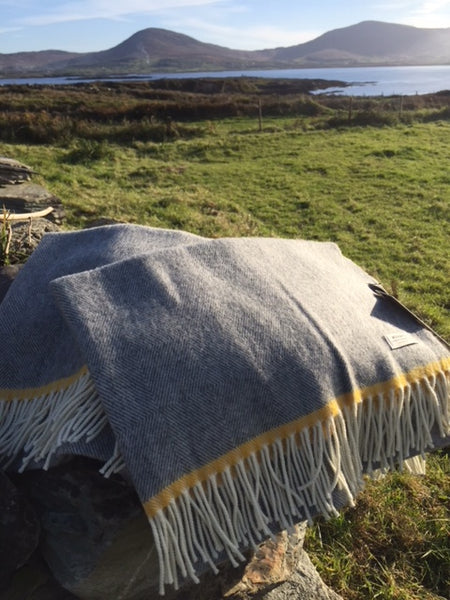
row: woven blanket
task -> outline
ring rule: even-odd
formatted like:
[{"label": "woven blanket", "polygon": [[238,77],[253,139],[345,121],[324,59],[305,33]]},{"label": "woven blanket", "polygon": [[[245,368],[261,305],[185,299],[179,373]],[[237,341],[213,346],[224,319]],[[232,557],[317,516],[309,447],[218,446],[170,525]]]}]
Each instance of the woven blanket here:
[{"label": "woven blanket", "polygon": [[61,456],[81,454],[104,461],[104,474],[125,469],[142,501],[158,549],[161,585],[177,585],[188,577],[195,581],[206,565],[214,570],[223,557],[235,564],[243,558],[242,551],[278,531],[319,515],[330,516],[352,502],[363,486],[363,475],[402,467],[406,460],[450,443],[450,352],[444,343],[379,288],[376,281],[342,254],[336,244],[297,240],[258,238],[205,239],[187,233],[116,224],[78,232],[48,234],[19,274],[0,307],[0,466],[7,469],[48,468]]}]

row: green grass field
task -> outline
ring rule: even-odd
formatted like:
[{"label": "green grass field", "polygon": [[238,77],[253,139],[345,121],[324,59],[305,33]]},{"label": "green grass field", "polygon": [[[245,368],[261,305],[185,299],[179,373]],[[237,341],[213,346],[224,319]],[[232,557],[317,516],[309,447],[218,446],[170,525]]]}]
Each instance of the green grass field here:
[{"label": "green grass field", "polygon": [[0,143],[0,152],[27,162],[40,173],[43,183],[62,200],[67,210],[69,226],[78,227],[103,217],[160,227],[184,229],[210,237],[251,235],[293,237],[336,241],[346,255],[370,272],[443,335],[450,337],[449,241],[450,237],[450,122],[441,122],[378,128],[304,129],[307,120],[290,119],[265,121],[260,133],[256,121],[236,119],[202,124],[203,134],[198,137],[159,143],[138,141],[125,146],[81,140],[68,147],[9,145]]},{"label": "green grass field", "polygon": [[[381,127],[353,127],[326,128],[314,117],[264,118],[261,129],[257,118],[237,118],[189,123],[196,135],[176,137],[159,143],[140,140],[121,143],[75,139],[64,145],[33,145],[0,143],[0,154],[22,160],[40,173],[36,179],[62,200],[67,213],[67,227],[80,228],[103,217],[158,227],[182,229],[206,236],[275,236],[335,241],[346,255],[367,270],[443,336],[450,338],[450,171],[450,120],[420,121]],[[329,523],[319,522],[308,534],[307,548],[324,579],[347,600],[385,599],[390,600],[436,600],[450,597],[450,566],[449,527],[450,479],[448,455],[440,452],[431,458],[429,472],[424,478],[395,474],[368,485],[357,505]]]}]

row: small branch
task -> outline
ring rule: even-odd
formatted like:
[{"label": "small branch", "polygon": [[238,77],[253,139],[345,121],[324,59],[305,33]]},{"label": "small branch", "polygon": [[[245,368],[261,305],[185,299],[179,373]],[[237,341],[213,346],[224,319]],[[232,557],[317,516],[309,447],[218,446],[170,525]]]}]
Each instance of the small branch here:
[{"label": "small branch", "polygon": [[4,250],[4,256],[6,260],[7,262],[9,258],[10,247],[12,238],[12,231],[11,227],[7,227],[7,235],[6,244]]}]

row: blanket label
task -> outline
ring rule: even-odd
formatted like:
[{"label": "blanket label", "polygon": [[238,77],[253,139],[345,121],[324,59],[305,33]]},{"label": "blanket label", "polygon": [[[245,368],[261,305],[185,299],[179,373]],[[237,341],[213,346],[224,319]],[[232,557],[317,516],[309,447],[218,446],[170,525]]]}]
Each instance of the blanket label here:
[{"label": "blanket label", "polygon": [[392,350],[398,349],[410,345],[417,344],[418,340],[408,333],[404,332],[401,332],[383,336],[387,342]]}]

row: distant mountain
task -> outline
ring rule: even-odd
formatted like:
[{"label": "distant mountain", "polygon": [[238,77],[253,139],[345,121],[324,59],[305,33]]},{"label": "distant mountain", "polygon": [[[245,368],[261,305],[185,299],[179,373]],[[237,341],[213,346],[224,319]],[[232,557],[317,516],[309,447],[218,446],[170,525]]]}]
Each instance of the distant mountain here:
[{"label": "distant mountain", "polygon": [[233,68],[249,68],[265,66],[269,54],[262,52],[233,50],[219,46],[198,41],[188,36],[162,29],[149,28],[135,34],[120,44],[108,50],[82,55],[70,61],[70,68],[102,68],[112,70],[128,71],[138,69],[146,71]]},{"label": "distant mountain", "polygon": [[426,29],[374,21],[366,21],[355,25],[330,31],[309,42],[286,48],[280,48],[275,51],[273,58],[277,60],[310,66],[314,64],[332,66],[369,65],[373,64],[388,65],[392,64],[403,65],[442,64],[450,64],[450,28],[442,29]]},{"label": "distant mountain", "polygon": [[45,70],[50,72],[61,68],[61,66],[68,62],[73,58],[79,55],[73,53],[55,50],[46,50],[48,51],[30,52],[24,52],[9,54],[0,54],[0,76],[15,74],[32,73],[35,71]]},{"label": "distant mountain", "polygon": [[403,65],[450,64],[450,29],[426,29],[374,21],[366,21],[355,25],[330,31],[309,42],[294,46],[256,51],[236,50],[202,42],[185,35],[162,29],[150,28],[140,31],[113,48],[98,52],[84,53],[73,53],[54,50],[8,54],[0,54],[0,77],[32,75],[110,75],[114,74],[188,71],[269,69],[274,68]]}]

